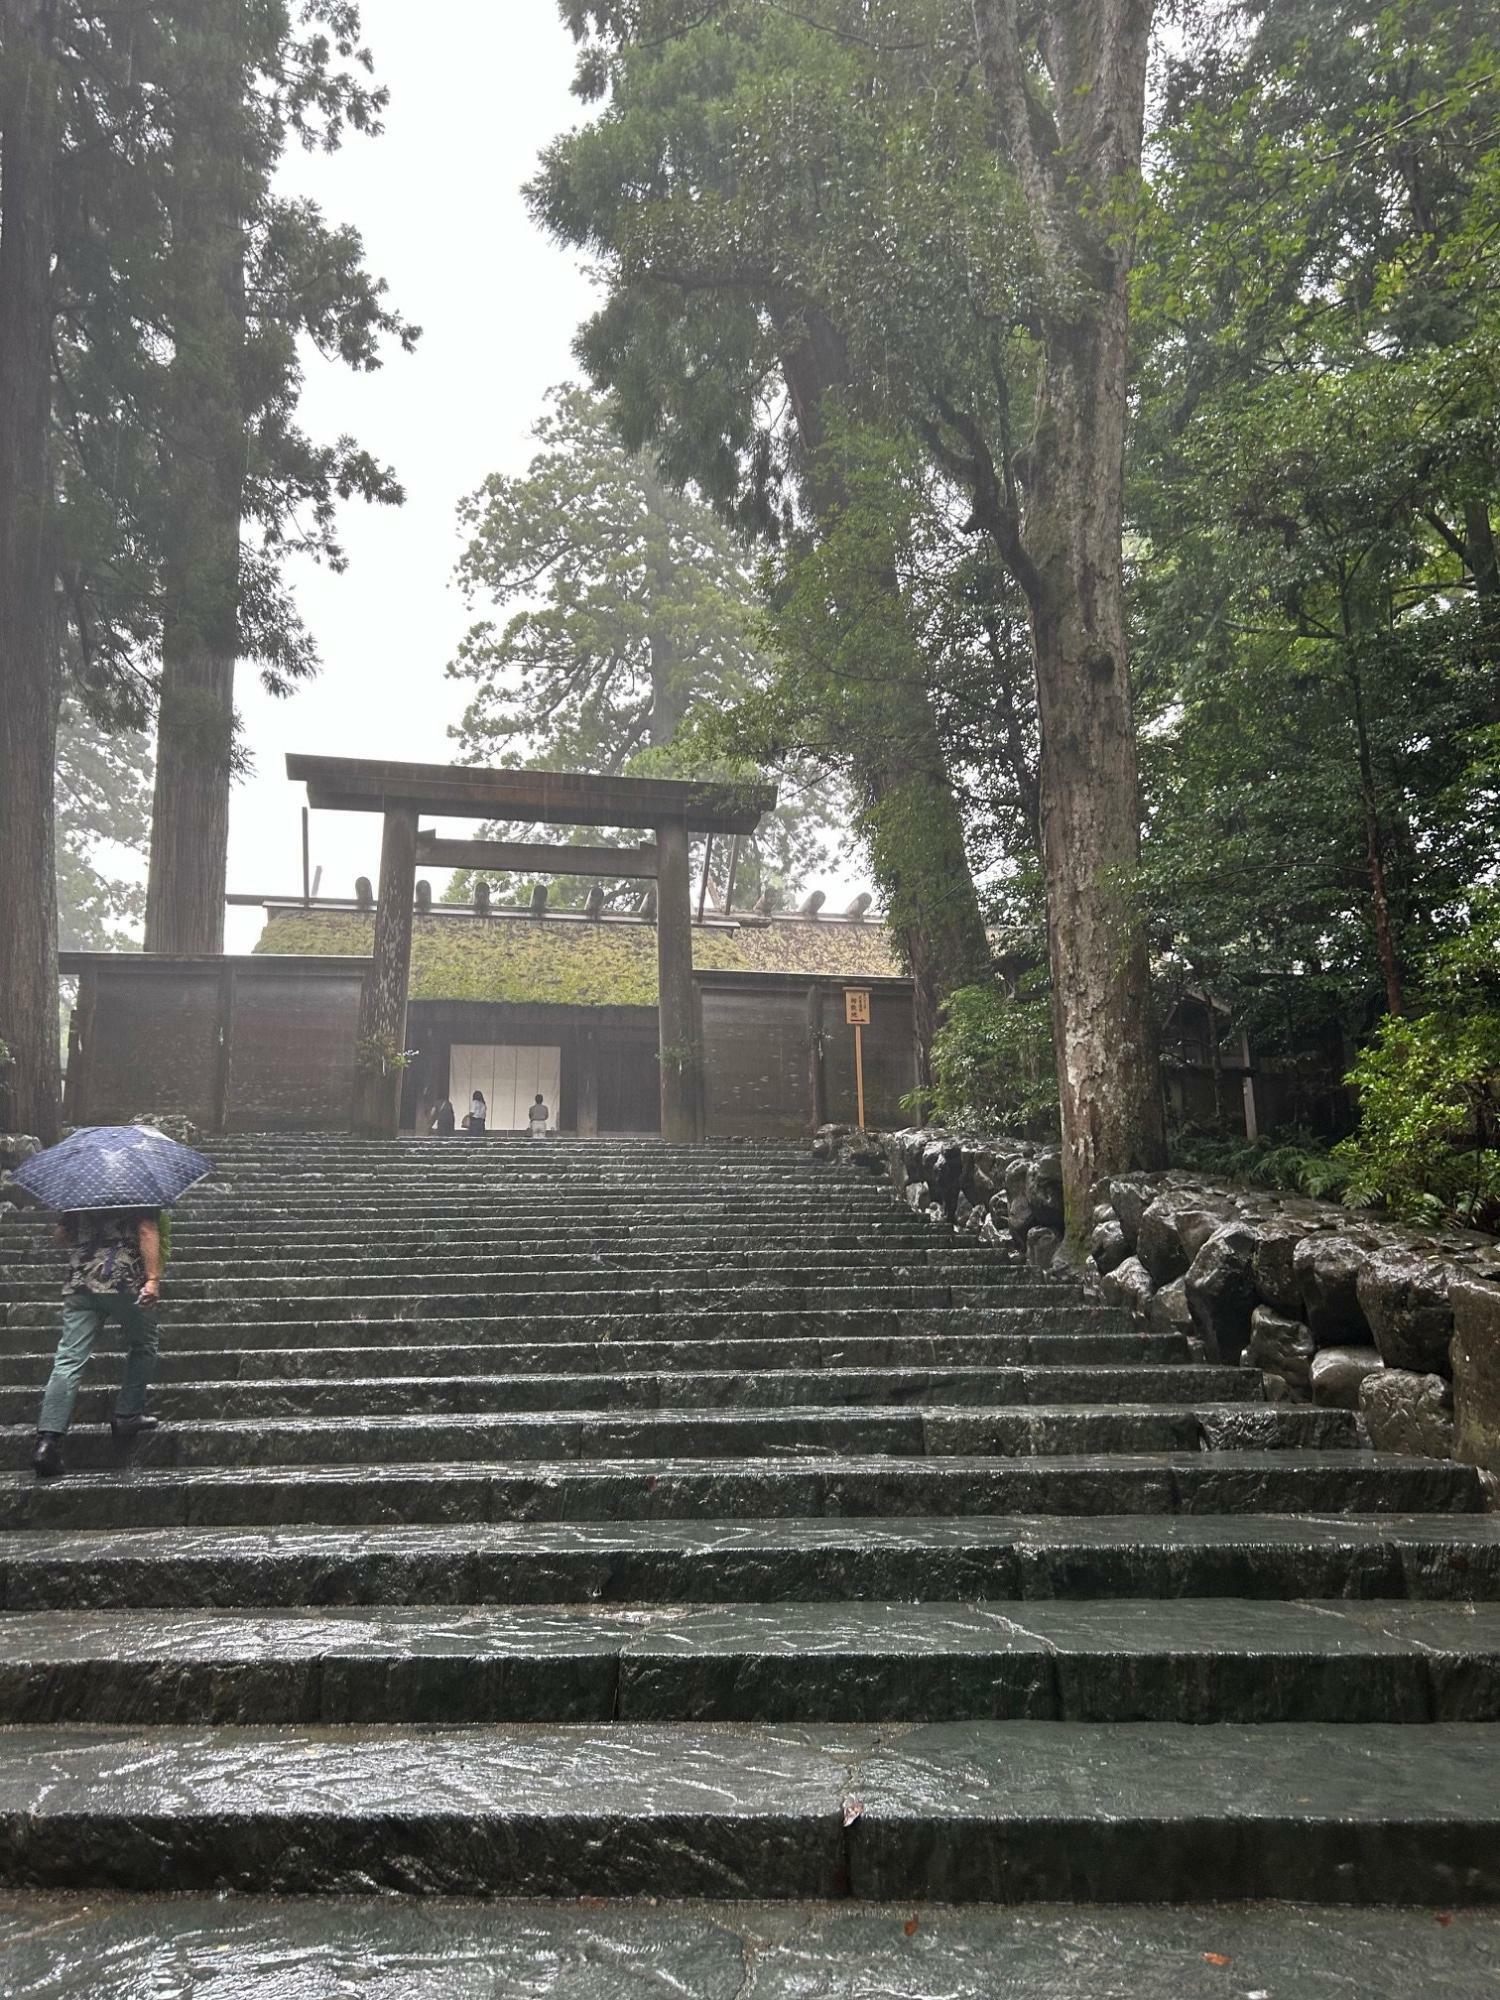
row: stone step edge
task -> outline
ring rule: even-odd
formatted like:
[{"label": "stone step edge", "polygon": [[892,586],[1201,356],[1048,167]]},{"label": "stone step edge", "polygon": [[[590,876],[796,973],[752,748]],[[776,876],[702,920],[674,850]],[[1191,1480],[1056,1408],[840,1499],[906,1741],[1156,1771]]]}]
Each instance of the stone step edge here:
[{"label": "stone step edge", "polygon": [[1103,1909],[892,1903],[602,1901],[586,1908],[571,1900],[449,1904],[395,1899],[89,1898],[21,1893],[0,1894],[0,1948],[14,2000],[57,2000],[58,1938],[63,1936],[77,1992],[96,2000],[141,2000],[141,1994],[186,1995],[206,1966],[231,1965],[245,1992],[271,1997],[293,1966],[327,1966],[331,1990],[358,1991],[372,1976],[387,1997],[432,1991],[438,1968],[465,1967],[474,1995],[564,1993],[557,1974],[614,2000],[645,2000],[647,1986],[710,2000],[789,2000],[815,1993],[827,2000],[914,1999],[917,1994],[1047,1996],[1047,2000],[1226,2000],[1224,1968],[1233,1966],[1233,1990],[1279,1996],[1344,1990],[1366,2000],[1408,2000],[1427,1992],[1454,1999],[1487,1991],[1500,1953],[1500,1912],[1460,1907],[1438,1924],[1431,1909],[1286,1904],[1139,1906]]},{"label": "stone step edge", "polygon": [[265,1726],[513,1722],[1046,1720],[1084,1722],[1500,1722],[1500,1606],[1436,1602],[1200,1599],[1034,1600],[1022,1610],[933,1601],[915,1605],[868,1600],[697,1606],[324,1607],[274,1614],[263,1608],[142,1613],[103,1611],[0,1614],[0,1723],[182,1724],[219,1721]]},{"label": "stone step edge", "polygon": [[364,1731],[17,1727],[0,1732],[0,1879],[29,1886],[502,1895],[700,1895],[1034,1902],[1198,1899],[1206,1880],[1238,1900],[1274,1898],[1326,1882],[1344,1902],[1500,1903],[1500,1728],[1484,1724],[1383,1725],[1078,1725],[1043,1721],[873,1726],[637,1725]]},{"label": "stone step edge", "polygon": [[1500,1600],[1500,1519],[1492,1515],[1416,1515],[1391,1512],[1329,1516],[1106,1515],[918,1517],[904,1520],[789,1516],[728,1521],[645,1520],[290,1527],[18,1528],[0,1538],[0,1602],[8,1612],[63,1608],[174,1609],[398,1604],[735,1603],[763,1600],[770,1588],[792,1603],[848,1598],[953,1599],[970,1603],[1211,1596],[1262,1599]]}]

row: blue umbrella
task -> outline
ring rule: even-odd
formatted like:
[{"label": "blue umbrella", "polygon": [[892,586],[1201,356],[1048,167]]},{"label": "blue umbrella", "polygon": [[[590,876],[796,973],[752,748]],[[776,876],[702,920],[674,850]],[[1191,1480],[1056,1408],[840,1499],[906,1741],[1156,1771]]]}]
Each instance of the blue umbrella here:
[{"label": "blue umbrella", "polygon": [[61,1211],[165,1207],[214,1170],[210,1159],[146,1125],[82,1128],[57,1145],[36,1154],[16,1168],[11,1179],[46,1206]]}]

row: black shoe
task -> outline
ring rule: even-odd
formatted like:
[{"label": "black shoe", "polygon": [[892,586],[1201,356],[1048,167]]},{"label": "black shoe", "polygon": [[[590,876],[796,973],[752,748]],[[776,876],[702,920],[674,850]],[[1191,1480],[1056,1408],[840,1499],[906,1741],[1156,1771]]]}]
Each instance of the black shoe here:
[{"label": "black shoe", "polygon": [[49,1432],[40,1432],[32,1462],[34,1470],[39,1477],[46,1478],[59,1476],[65,1471],[60,1434]]},{"label": "black shoe", "polygon": [[139,1414],[125,1417],[116,1416],[111,1419],[111,1430],[116,1441],[123,1442],[159,1428],[160,1420],[154,1416]]}]

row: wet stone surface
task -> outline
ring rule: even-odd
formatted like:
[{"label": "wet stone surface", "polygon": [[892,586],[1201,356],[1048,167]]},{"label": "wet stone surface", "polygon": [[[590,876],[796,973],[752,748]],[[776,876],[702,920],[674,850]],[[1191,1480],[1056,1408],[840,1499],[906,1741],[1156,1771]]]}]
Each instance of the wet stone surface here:
[{"label": "wet stone surface", "polygon": [[[928,1134],[916,1154],[933,1187],[960,1158],[959,1232],[908,1211],[868,1171],[815,1165],[799,1147],[590,1140],[552,1146],[224,1140],[217,1181],[179,1215],[154,1437],[121,1453],[104,1429],[121,1363],[101,1354],[81,1400],[67,1478],[42,1486],[23,1467],[57,1317],[54,1257],[32,1223],[0,1220],[0,1652],[0,1972],[6,1995],[433,1993],[941,1996],[1348,1992],[1469,1992],[1486,1921],[1411,1929],[1393,1913],[1047,1910],[1046,1903],[1304,1895],[1352,1907],[1408,1896],[1448,1910],[1500,1899],[1500,1524],[1472,1467],[1367,1450],[1351,1382],[1298,1402],[1337,1363],[1311,1349],[1370,1338],[1353,1279],[1326,1233],[1312,1264],[1291,1218],[1267,1255],[1291,1318],[1250,1314],[1245,1279],[1259,1264],[1202,1189],[1117,1191],[1116,1297],[1161,1280],[1142,1322],[1019,1260],[1010,1226],[1057,1227],[1055,1160],[1036,1147],[971,1173],[968,1153]],[[347,1901],[182,1903],[192,1889]],[[1238,1354],[1282,1361],[1274,1399]],[[449,1895],[559,1900],[451,1907]]]},{"label": "wet stone surface", "polygon": [[551,1994],[567,2000],[654,2000],[665,1991],[689,2000],[901,2000],[1212,2000],[1258,1992],[1283,2000],[1412,2000],[1479,2000],[1500,1990],[1500,1917],[1483,1911],[1408,1908],[1354,1911],[1302,1905],[1213,1906],[1188,1909],[807,1904],[579,1905],[524,1901],[495,1907],[442,1901],[113,1899],[0,1896],[0,1977],[13,2000],[196,2000],[388,2000],[480,2000]]}]

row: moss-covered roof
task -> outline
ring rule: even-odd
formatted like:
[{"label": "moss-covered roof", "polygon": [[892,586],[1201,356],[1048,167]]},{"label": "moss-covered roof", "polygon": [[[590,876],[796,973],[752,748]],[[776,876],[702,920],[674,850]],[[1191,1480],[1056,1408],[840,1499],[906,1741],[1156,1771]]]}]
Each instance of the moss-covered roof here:
[{"label": "moss-covered roof", "polygon": [[[412,1000],[456,1000],[579,1006],[656,1006],[656,929],[648,923],[576,919],[418,914],[414,916],[410,993]],[[769,974],[788,973],[858,980],[902,976],[883,925],[784,919],[745,927],[694,926],[694,963],[697,970]],[[272,909],[255,950],[262,953],[368,955],[373,947],[373,916],[361,912]]]}]

